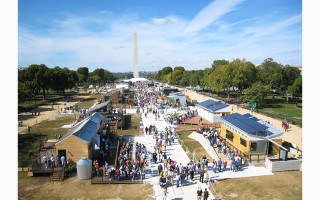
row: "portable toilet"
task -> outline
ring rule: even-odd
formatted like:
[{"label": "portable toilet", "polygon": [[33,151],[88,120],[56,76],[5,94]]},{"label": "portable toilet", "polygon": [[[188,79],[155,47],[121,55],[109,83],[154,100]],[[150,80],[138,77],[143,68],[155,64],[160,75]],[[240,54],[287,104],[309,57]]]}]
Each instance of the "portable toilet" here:
[{"label": "portable toilet", "polygon": [[78,179],[83,179],[81,180],[89,179],[91,178],[92,172],[92,160],[89,159],[85,157],[82,157],[77,163],[77,175]]}]

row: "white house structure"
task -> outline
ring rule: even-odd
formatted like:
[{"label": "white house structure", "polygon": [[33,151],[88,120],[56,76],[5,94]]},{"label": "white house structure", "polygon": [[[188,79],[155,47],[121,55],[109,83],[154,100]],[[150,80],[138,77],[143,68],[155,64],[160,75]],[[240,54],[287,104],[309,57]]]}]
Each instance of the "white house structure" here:
[{"label": "white house structure", "polygon": [[211,122],[212,123],[220,123],[221,121],[220,117],[223,116],[228,115],[231,113],[231,109],[230,106],[219,101],[218,102],[210,99],[205,101],[204,101],[196,105],[196,108],[198,112],[198,116],[199,115],[203,118]]},{"label": "white house structure", "polygon": [[179,103],[181,105],[186,105],[186,96],[181,92],[173,92],[175,93],[170,93],[168,97],[172,99],[174,102],[175,103]]}]

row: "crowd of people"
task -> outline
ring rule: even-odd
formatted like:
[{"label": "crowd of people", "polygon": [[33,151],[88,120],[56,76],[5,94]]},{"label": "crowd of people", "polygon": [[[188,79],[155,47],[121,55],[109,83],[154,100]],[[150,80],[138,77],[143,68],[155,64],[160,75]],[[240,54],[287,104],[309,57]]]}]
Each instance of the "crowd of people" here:
[{"label": "crowd of people", "polygon": [[[213,148],[217,147],[219,153],[226,155],[226,156],[228,160],[224,160],[222,161],[220,157],[217,161],[213,159],[213,169],[215,173],[220,172],[227,171],[225,170],[230,170],[234,172],[241,170],[242,165],[243,166],[244,162],[240,151],[236,151],[232,149],[227,145],[226,140],[221,137],[219,131],[219,130],[214,127],[211,127],[207,128],[199,128],[197,132],[201,134],[206,138],[208,139],[212,147]],[[228,164],[229,161],[229,166]]]}]

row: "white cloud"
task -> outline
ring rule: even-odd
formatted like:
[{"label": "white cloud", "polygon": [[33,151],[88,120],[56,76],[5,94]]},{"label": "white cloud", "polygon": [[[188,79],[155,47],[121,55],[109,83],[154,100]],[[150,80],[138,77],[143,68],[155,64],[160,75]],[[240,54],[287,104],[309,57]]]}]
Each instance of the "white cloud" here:
[{"label": "white cloud", "polygon": [[[43,63],[51,67],[58,66],[75,69],[81,66],[89,66],[91,71],[98,67],[106,67],[109,71],[116,72],[133,71],[133,33],[138,32],[138,44],[139,70],[158,70],[166,66],[183,66],[187,69],[203,69],[210,66],[214,59],[228,59],[243,58],[256,63],[261,63],[265,58],[272,57],[278,62],[285,64],[291,64],[285,62],[300,58],[301,46],[296,42],[302,36],[293,32],[292,26],[301,22],[301,15],[293,16],[287,19],[281,19],[255,26],[240,21],[227,23],[226,21],[220,20],[229,28],[207,31],[203,30],[212,19],[195,26],[196,21],[204,17],[206,13],[214,9],[206,7],[188,24],[188,20],[175,16],[167,16],[141,20],[136,15],[115,16],[107,12],[101,12],[97,15],[67,16],[47,22],[53,26],[40,32],[19,25],[19,65],[25,66],[34,63]],[[240,1],[236,4],[228,2],[228,9],[224,6],[219,15],[215,14],[216,18],[236,8]],[[197,34],[190,36],[190,33],[184,33],[185,27],[189,27],[189,30],[198,30]],[[211,5],[218,2],[220,6],[227,4],[220,1],[214,1]],[[231,26],[237,23],[243,26]]]},{"label": "white cloud", "polygon": [[169,20],[166,18],[156,18],[152,19],[152,24],[157,25],[162,25],[166,24]]},{"label": "white cloud", "polygon": [[211,24],[215,21],[222,17],[224,15],[236,9],[238,5],[239,5],[245,1],[246,0],[215,0],[208,5],[199,12],[188,25],[185,29],[185,33],[193,33],[197,32]]}]

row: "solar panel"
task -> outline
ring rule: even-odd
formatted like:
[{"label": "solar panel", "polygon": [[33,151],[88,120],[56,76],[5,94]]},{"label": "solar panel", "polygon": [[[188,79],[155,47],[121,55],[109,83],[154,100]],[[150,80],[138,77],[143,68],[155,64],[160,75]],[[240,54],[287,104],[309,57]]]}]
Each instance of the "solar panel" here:
[{"label": "solar panel", "polygon": [[235,118],[232,117],[232,115],[228,115],[226,116],[222,116],[221,118],[229,122],[240,129],[247,133],[255,133],[257,130],[250,126],[240,121]]},{"label": "solar panel", "polygon": [[199,105],[208,109],[212,111],[216,111],[228,106],[228,105],[223,103],[212,100],[208,99],[210,100],[207,100],[203,102],[199,103]]},{"label": "solar panel", "polygon": [[218,102],[209,99],[209,100],[204,101],[198,104],[201,106],[207,108],[208,105],[209,107],[209,105],[217,103]]},{"label": "solar panel", "polygon": [[241,115],[244,116],[253,120],[257,121],[261,120],[248,113]]},{"label": "solar panel", "polygon": [[246,124],[258,130],[258,131],[262,131],[267,129],[268,127],[262,124],[258,123],[258,122],[245,117],[238,113],[234,113],[233,115],[232,113],[232,116],[240,121],[241,121]]},{"label": "solar panel", "polygon": [[216,104],[206,107],[212,111],[216,111],[228,106],[228,105],[221,103],[217,102],[219,103],[216,103]]}]

